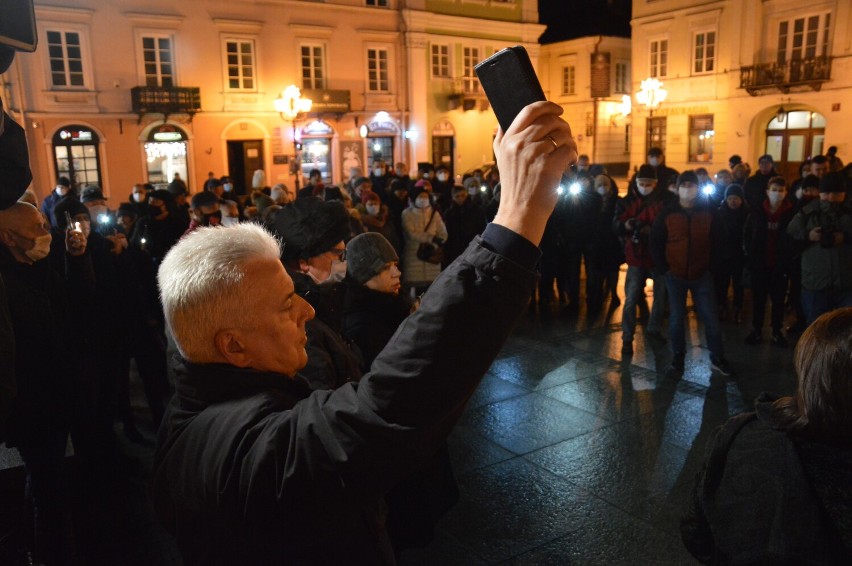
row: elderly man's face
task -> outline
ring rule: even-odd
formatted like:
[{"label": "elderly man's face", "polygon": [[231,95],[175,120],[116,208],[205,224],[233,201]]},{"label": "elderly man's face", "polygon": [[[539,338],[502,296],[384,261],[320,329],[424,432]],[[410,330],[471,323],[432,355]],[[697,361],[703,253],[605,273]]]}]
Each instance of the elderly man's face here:
[{"label": "elderly man's face", "polygon": [[238,329],[243,340],[241,344],[251,368],[292,376],[307,364],[305,323],[314,317],[314,310],[304,299],[295,294],[293,282],[279,261],[262,260],[251,263],[245,267],[245,283],[252,291],[257,308],[253,309],[248,327]]}]

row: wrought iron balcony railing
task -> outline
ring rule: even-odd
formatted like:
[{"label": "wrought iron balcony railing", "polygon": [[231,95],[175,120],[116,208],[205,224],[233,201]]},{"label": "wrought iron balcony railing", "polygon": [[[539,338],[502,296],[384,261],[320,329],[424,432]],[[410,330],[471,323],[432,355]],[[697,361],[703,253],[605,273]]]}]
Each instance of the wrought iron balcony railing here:
[{"label": "wrought iron balcony railing", "polygon": [[200,87],[170,87],[148,86],[138,86],[131,89],[132,106],[133,112],[138,113],[140,122],[145,114],[151,113],[164,114],[164,121],[172,114],[188,114],[191,120],[195,113],[201,111]]},{"label": "wrought iron balcony railing", "polygon": [[793,60],[781,63],[762,63],[754,65],[741,67],[741,79],[740,88],[746,89],[752,96],[757,96],[762,90],[779,90],[784,93],[788,93],[793,88],[820,90],[823,82],[830,80],[831,62],[832,56],[821,56],[807,59]]}]

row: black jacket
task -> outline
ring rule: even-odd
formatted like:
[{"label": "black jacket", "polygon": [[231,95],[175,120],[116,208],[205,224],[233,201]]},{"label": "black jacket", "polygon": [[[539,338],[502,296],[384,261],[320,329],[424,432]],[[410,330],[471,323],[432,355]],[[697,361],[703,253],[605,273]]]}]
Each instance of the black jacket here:
[{"label": "black jacket", "polygon": [[402,322],[410,313],[411,304],[405,295],[399,294],[395,295],[372,290],[347,279],[349,288],[343,310],[343,334],[348,337],[357,345],[362,357],[362,371],[368,371],[373,361],[390,340],[394,333]]},{"label": "black jacket", "polygon": [[454,202],[447,208],[443,215],[444,222],[449,236],[444,246],[444,258],[443,269],[447,266],[465,250],[474,237],[482,233],[487,223],[484,211],[481,206],[476,205],[467,198],[462,206]]},{"label": "black jacket", "polygon": [[[153,503],[160,518],[176,536],[186,564],[377,564],[393,562],[380,516],[381,496],[438,449],[525,308],[536,279],[533,266],[539,255],[533,245],[500,226],[491,228],[433,283],[420,306],[373,363],[372,371],[358,383],[348,383],[334,391],[311,391],[304,380],[227,366],[182,364],[177,375],[176,394],[163,421],[153,467]],[[476,349],[469,348],[469,337],[474,332],[479,336]]]},{"label": "black jacket", "polygon": [[846,443],[795,439],[782,430],[772,417],[771,402],[778,398],[764,393],[758,399],[755,412],[737,416],[715,431],[707,446],[704,465],[698,476],[693,496],[681,525],[682,538],[689,551],[702,562],[712,564],[852,564],[852,447],[847,438]]}]

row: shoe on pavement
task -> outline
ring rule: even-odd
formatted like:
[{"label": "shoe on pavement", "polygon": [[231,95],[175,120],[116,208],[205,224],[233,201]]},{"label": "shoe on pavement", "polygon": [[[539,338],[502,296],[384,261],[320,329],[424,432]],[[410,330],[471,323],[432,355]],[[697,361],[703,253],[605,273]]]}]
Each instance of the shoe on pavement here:
[{"label": "shoe on pavement", "polygon": [[712,370],[724,376],[730,376],[734,373],[728,361],[724,358],[719,358],[711,357],[711,366]]},{"label": "shoe on pavement", "polygon": [[666,372],[666,377],[673,378],[678,378],[682,376],[685,368],[685,353],[673,354],[672,362],[670,366]]},{"label": "shoe on pavement", "polygon": [[774,332],[772,338],[772,344],[778,347],[783,348],[787,348],[789,345],[789,343],[785,336],[780,332]]},{"label": "shoe on pavement", "polygon": [[755,345],[761,343],[761,334],[759,330],[753,330],[745,339],[745,343],[749,345]]}]

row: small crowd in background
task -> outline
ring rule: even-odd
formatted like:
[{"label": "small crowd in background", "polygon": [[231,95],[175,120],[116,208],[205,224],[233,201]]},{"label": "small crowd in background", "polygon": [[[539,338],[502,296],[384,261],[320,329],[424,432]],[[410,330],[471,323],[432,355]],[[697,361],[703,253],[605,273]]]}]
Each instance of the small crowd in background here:
[{"label": "small crowd in background", "polygon": [[[374,162],[368,174],[354,167],[340,186],[324,184],[320,170],[309,171],[307,184],[295,192],[282,183],[265,187],[261,170],[249,195],[235,195],[233,180],[210,173],[201,191],[191,195],[178,175],[164,188],[137,183],[117,206],[98,186],[77,187],[64,176],[39,206],[32,190],[0,215],[0,266],[23,355],[18,357],[18,374],[27,376],[5,431],[6,445],[17,447],[26,464],[28,492],[36,509],[34,546],[49,565],[68,562],[68,520],[61,465],[69,432],[87,479],[103,478],[129,464],[117,445],[113,424],[118,421],[129,441],[143,442],[130,406],[128,383],[131,359],[136,365],[156,428],[172,389],[168,379],[166,330],[156,282],[157,268],[176,241],[200,227],[253,222],[264,226],[283,243],[282,261],[299,294],[313,306],[317,316],[306,324],[308,364],[301,373],[312,389],[328,389],[359,380],[438,274],[457,258],[494,217],[500,204],[499,170],[474,171],[456,183],[446,166],[423,165],[411,176],[405,163]],[[653,147],[630,180],[623,196],[605,167],[582,156],[563,176],[557,204],[541,242],[540,284],[530,300],[529,312],[577,314],[583,300],[590,316],[623,305],[621,355],[631,357],[637,324],[642,323],[646,339],[671,345],[672,361],[666,375],[676,377],[684,373],[687,290],[705,330],[713,370],[727,376],[734,372],[725,355],[720,321],[745,322],[744,289],[752,290],[749,345],[762,342],[767,299],[770,303],[770,341],[779,348],[789,346],[785,332],[800,332],[825,312],[852,305],[852,210],[848,201],[850,169],[832,151],[804,162],[795,180],[777,174],[771,155],[760,156],[755,173],[737,156],[713,176],[704,168],[679,172],[667,167],[662,150]],[[418,476],[402,484],[388,496],[392,540],[397,550],[429,543],[436,522],[459,497],[445,448]],[[648,280],[653,280],[653,303],[649,308],[645,294]],[[618,290],[619,272],[627,265],[623,292]],[[785,308],[793,309],[794,319],[785,329]],[[52,355],[44,356],[42,345],[49,344]],[[24,271],[19,264],[40,266]]]}]

